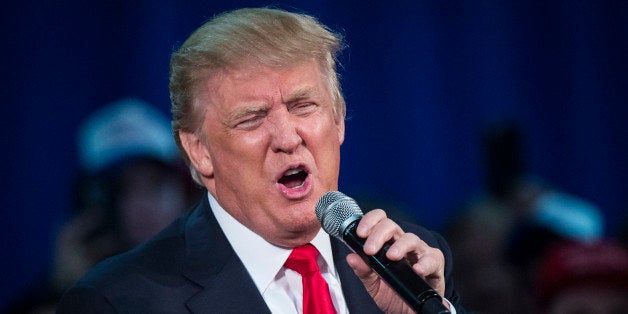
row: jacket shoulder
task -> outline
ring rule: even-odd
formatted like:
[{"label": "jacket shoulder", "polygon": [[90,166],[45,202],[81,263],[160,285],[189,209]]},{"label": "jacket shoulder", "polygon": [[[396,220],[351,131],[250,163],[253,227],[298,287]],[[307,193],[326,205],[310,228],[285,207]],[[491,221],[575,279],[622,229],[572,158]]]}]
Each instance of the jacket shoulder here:
[{"label": "jacket shoulder", "polygon": [[65,292],[60,301],[57,313],[102,313],[125,312],[129,309],[133,312],[179,312],[184,309],[175,307],[183,305],[179,302],[169,302],[183,294],[188,295],[194,292],[183,289],[175,289],[171,287],[182,287],[188,286],[193,290],[185,278],[180,274],[184,260],[185,249],[184,229],[188,216],[186,215],[173,223],[153,238],[133,249],[124,253],[111,257],[97,264],[82,278],[73,286]]}]

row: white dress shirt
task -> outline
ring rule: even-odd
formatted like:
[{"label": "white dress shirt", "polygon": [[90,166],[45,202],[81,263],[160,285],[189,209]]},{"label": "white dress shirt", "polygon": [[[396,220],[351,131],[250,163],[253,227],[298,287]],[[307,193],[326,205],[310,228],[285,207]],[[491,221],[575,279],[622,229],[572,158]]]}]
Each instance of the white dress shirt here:
[{"label": "white dress shirt", "polygon": [[[286,268],[284,264],[293,249],[273,245],[240,223],[221,207],[212,195],[208,193],[209,202],[212,210],[218,222],[234,250],[244,265],[266,303],[272,313],[281,314],[290,314],[303,313],[302,306],[302,298],[303,294],[301,277],[296,271]],[[348,310],[342,292],[340,280],[334,265],[329,236],[321,229],[310,243],[316,247],[320,253],[318,263],[322,274],[328,284],[333,304],[338,314],[347,314]]]},{"label": "white dress shirt", "polygon": [[[271,312],[275,314],[303,314],[302,301],[303,293],[301,276],[295,271],[284,266],[293,248],[286,248],[273,245],[240,223],[222,208],[211,194],[207,192],[211,208],[218,222],[234,250],[244,265]],[[329,235],[321,229],[310,243],[316,247],[320,253],[318,260],[319,267],[323,276],[328,284],[333,304],[338,314],[345,314],[349,313],[342,291],[340,279],[335,268]],[[447,299],[452,314],[456,314],[456,310]]]}]

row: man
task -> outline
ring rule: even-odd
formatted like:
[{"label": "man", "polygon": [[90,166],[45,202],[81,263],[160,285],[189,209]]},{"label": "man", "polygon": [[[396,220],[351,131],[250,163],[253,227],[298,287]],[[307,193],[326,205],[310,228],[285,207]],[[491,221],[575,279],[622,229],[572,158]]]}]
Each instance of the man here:
[{"label": "man", "polygon": [[[317,201],[325,192],[338,189],[340,147],[344,140],[345,106],[335,69],[335,57],[342,47],[340,38],[309,16],[272,9],[241,9],[215,17],[193,33],[172,57],[170,85],[175,139],[189,165],[194,179],[208,190],[207,196],[193,211],[135,250],[104,262],[66,293],[60,304],[59,312],[129,312],[302,313],[307,292],[298,273],[285,265],[295,251],[311,243],[321,255],[316,259],[336,313],[412,312],[407,306],[356,254],[352,253],[338,239],[332,239],[322,231],[314,212]],[[442,238],[422,228],[407,225],[413,233],[406,233],[381,210],[374,210],[365,215],[358,227],[358,234],[366,239],[365,252],[373,255],[389,240],[394,239],[387,256],[395,261],[406,257],[416,262],[413,267],[445,300],[446,306],[458,306],[458,297],[452,285],[450,251]]]}]

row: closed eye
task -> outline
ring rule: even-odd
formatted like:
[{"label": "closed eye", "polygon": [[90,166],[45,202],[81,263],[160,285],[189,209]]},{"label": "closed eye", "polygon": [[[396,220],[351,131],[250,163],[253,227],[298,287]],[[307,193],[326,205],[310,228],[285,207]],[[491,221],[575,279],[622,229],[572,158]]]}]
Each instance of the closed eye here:
[{"label": "closed eye", "polygon": [[305,102],[301,103],[297,103],[289,107],[289,112],[295,115],[300,116],[304,116],[309,114],[315,111],[318,107],[317,103],[311,102]]},{"label": "closed eye", "polygon": [[227,124],[230,128],[248,130],[254,129],[258,127],[262,124],[263,120],[268,114],[268,108],[265,106],[250,106],[235,111],[228,116],[226,120]]},{"label": "closed eye", "polygon": [[236,122],[235,127],[237,129],[248,130],[252,130],[258,127],[263,123],[263,119],[265,118],[266,114],[261,112],[243,117]]},{"label": "closed eye", "polygon": [[268,111],[264,109],[251,109],[253,110],[248,110],[240,115],[233,118],[234,123],[232,124],[233,128],[243,130],[251,130],[255,129],[261,125],[268,114]]}]

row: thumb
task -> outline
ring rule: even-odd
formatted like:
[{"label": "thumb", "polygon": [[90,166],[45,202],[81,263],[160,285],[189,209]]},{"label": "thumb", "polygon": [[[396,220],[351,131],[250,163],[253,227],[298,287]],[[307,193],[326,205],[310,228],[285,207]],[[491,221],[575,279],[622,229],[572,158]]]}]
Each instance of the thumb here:
[{"label": "thumb", "polygon": [[379,279],[378,275],[373,271],[371,267],[366,264],[362,258],[356,253],[350,253],[346,258],[347,262],[354,272],[363,283],[369,292],[372,288],[373,290]]}]

